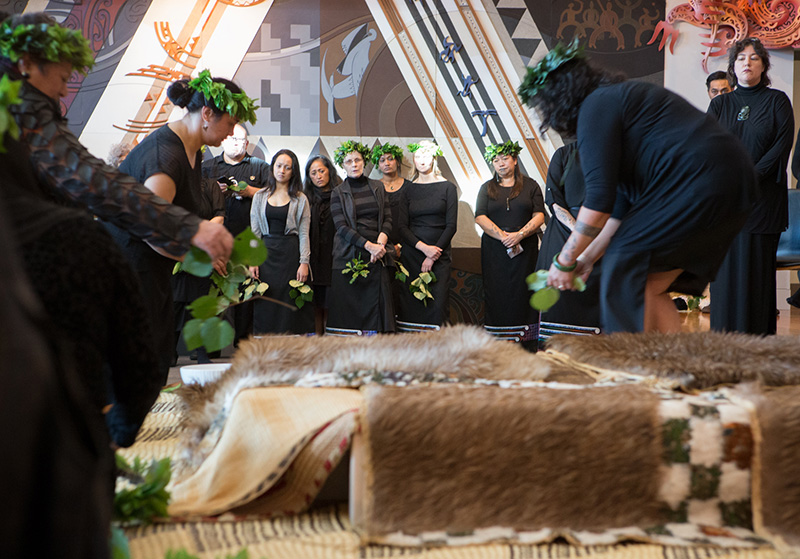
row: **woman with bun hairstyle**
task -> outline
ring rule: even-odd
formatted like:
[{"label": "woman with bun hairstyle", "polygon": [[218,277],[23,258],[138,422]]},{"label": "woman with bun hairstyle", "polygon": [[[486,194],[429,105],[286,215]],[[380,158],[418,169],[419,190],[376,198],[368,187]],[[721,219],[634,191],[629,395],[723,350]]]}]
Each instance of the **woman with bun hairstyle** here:
[{"label": "woman with bun hairstyle", "polygon": [[[168,99],[178,107],[185,108],[187,112],[181,119],[171,122],[153,132],[134,148],[120,166],[121,171],[128,174],[165,200],[194,213],[200,209],[202,193],[201,149],[204,145],[217,146],[233,132],[234,125],[241,121],[255,122],[255,103],[236,85],[227,79],[212,78],[208,70],[203,70],[195,80],[184,79],[174,82],[167,91]],[[117,226],[109,224],[109,229],[126,254],[139,276],[152,321],[156,341],[159,345],[159,358],[166,380],[175,345],[173,322],[173,304],[170,279],[175,260],[169,254],[140,240]],[[225,263],[218,258],[213,264],[218,273],[225,273]]]}]

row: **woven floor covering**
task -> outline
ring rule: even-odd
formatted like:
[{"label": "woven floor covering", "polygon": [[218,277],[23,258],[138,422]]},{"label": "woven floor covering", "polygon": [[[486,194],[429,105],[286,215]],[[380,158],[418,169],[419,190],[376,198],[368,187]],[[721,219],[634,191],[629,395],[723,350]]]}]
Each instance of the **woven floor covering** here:
[{"label": "woven floor covering", "polygon": [[[179,522],[163,521],[150,526],[128,528],[126,532],[129,538],[132,557],[136,559],[161,559],[170,550],[183,549],[203,559],[220,558],[247,548],[250,559],[365,558],[415,557],[422,559],[453,559],[514,558],[547,559],[551,558],[624,559],[630,558],[657,559],[779,559],[780,554],[771,548],[743,549],[707,547],[665,546],[635,543],[606,546],[577,546],[557,543],[544,545],[496,544],[457,547],[417,548],[404,548],[381,545],[364,545],[350,524],[346,504],[310,510],[308,513],[269,519],[249,518],[245,520],[229,515],[203,521]],[[148,416],[136,442],[132,447],[120,451],[128,460],[136,456],[146,460],[168,457],[174,458],[180,418],[177,412],[176,395],[163,393]]]}]

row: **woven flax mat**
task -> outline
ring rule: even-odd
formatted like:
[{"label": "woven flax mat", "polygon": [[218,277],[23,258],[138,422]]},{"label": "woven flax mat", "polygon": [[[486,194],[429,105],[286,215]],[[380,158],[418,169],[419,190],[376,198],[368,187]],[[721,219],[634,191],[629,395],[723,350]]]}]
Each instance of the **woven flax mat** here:
[{"label": "woven flax mat", "polygon": [[[615,559],[780,559],[778,552],[770,548],[744,549],[708,547],[664,546],[638,543],[591,546],[581,546],[562,544],[528,545],[504,543],[458,547],[416,548],[412,549],[380,545],[363,545],[350,523],[345,504],[337,506],[315,509],[307,513],[268,519],[236,517],[230,514],[196,521],[163,520],[152,525],[126,529],[133,559],[160,559],[170,550],[183,549],[203,559],[215,559],[247,548],[251,559],[346,558],[375,558],[414,557],[422,559],[481,559],[485,558],[546,559],[556,558]],[[148,460],[174,456],[180,423],[176,395],[162,394],[148,416],[134,446],[120,451],[128,460],[136,456]]]}]

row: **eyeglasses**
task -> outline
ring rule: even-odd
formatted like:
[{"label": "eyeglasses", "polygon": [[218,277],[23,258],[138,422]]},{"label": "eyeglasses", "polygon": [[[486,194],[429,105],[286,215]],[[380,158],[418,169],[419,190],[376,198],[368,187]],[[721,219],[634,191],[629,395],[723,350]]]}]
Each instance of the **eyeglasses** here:
[{"label": "eyeglasses", "polygon": [[364,160],[361,158],[347,158],[349,159],[345,159],[343,163],[347,165],[349,165],[357,163],[363,163]]}]

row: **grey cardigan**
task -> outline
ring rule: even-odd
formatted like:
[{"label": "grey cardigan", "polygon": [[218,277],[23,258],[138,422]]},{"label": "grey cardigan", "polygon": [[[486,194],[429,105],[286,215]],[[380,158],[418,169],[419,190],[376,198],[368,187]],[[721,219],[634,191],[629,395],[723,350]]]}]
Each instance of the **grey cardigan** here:
[{"label": "grey cardigan", "polygon": [[[288,235],[293,234],[299,236],[300,264],[308,264],[310,260],[310,245],[309,232],[311,215],[308,201],[304,193],[299,193],[294,197],[290,197],[288,213],[284,234]],[[260,238],[269,235],[269,228],[266,216],[266,209],[268,197],[267,189],[263,188],[253,196],[250,214],[251,226],[253,233]]]}]

